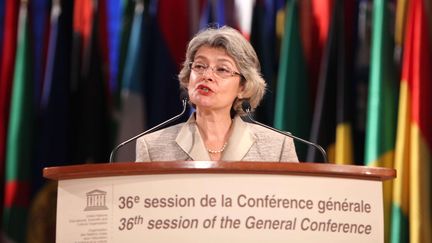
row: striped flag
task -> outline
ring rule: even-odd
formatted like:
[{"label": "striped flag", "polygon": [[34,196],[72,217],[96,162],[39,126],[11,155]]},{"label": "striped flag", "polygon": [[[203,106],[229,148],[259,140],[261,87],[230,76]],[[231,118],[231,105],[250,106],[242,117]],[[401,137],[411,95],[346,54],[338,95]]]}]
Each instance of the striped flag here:
[{"label": "striped flag", "polygon": [[[365,146],[365,165],[370,166],[393,167],[395,143],[396,120],[397,104],[396,105],[398,83],[395,76],[396,70],[393,61],[393,49],[394,45],[391,32],[390,17],[389,1],[385,0],[375,0],[373,7],[373,27],[371,52],[369,88]],[[388,238],[390,215],[391,195],[392,181],[388,181],[384,183],[384,201],[386,234],[386,238]]]},{"label": "striped flag", "polygon": [[[279,129],[288,131],[300,137],[309,137],[310,106],[309,89],[308,83],[307,70],[300,33],[299,10],[299,5],[297,0],[292,0],[287,3],[286,9],[284,33],[281,46],[278,77],[277,82],[275,108],[274,126]],[[298,149],[302,147],[296,145],[298,154],[300,160],[304,160],[304,150]]]},{"label": "striped flag", "polygon": [[[2,52],[0,63],[0,136],[0,177],[4,178],[7,133],[9,118],[10,103],[13,75],[13,69],[15,60],[15,56],[17,32],[17,26],[19,3],[18,1],[5,1],[5,12],[3,29]],[[2,180],[0,186],[1,211],[3,209],[4,181]]]},{"label": "striped flag", "polygon": [[[329,161],[340,164],[349,164],[353,163],[353,150],[351,125],[352,115],[349,108],[352,103],[352,83],[348,77],[349,64],[350,36],[351,22],[348,18],[345,9],[352,6],[353,1],[347,1],[335,0],[333,7],[332,18],[326,47],[324,50],[317,90],[311,132],[311,141],[322,145],[326,149],[329,156]],[[318,161],[322,157],[318,157],[317,152],[314,148],[309,148],[308,153],[307,161]]]},{"label": "striped flag", "polygon": [[3,220],[3,226],[6,233],[10,238],[16,241],[23,242],[25,235],[22,231],[22,226],[26,224],[30,193],[30,175],[31,161],[33,157],[33,143],[32,139],[33,115],[33,94],[34,90],[32,80],[29,72],[30,68],[29,61],[29,57],[27,1],[21,1],[19,16],[18,31],[18,37],[11,102],[10,117],[7,140],[5,198]]},{"label": "striped flag", "polygon": [[432,100],[431,96],[432,86],[432,56],[431,35],[425,8],[425,0],[411,0],[408,9],[402,65],[397,133],[396,140],[396,154],[395,165],[398,175],[394,182],[391,234],[391,242],[406,242],[417,243],[432,242],[432,210],[431,190],[432,186]]}]

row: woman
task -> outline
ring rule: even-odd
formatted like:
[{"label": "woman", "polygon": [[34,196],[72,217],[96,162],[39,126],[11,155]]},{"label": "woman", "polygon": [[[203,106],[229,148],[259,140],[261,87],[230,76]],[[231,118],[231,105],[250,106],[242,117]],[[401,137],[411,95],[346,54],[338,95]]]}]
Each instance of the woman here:
[{"label": "woman", "polygon": [[188,91],[190,102],[196,109],[187,122],[172,126],[147,135],[137,140],[136,161],[211,160],[240,161],[276,161],[297,162],[298,160],[292,139],[257,125],[244,122],[239,116],[244,115],[241,105],[243,100],[248,100],[253,110],[257,107],[263,97],[266,85],[260,74],[260,64],[254,49],[246,39],[237,31],[225,26],[217,29],[207,29],[197,34],[189,43],[184,64],[179,76],[180,86]]}]

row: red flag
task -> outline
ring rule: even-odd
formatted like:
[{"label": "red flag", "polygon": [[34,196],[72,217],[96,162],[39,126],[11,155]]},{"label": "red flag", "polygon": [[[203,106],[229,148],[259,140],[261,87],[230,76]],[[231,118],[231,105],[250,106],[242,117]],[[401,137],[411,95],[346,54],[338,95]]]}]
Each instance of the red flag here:
[{"label": "red flag", "polygon": [[[15,54],[17,39],[17,29],[18,19],[19,1],[5,1],[5,15],[3,43],[3,48],[0,66],[0,178],[4,178],[5,157],[6,141],[9,117],[10,101],[15,58]],[[0,186],[0,202],[3,203],[3,191],[4,187],[3,185],[4,181],[1,181]],[[3,209],[3,205],[1,205],[0,209]]]},{"label": "red flag", "polygon": [[414,0],[409,3],[403,58],[403,65],[401,82],[396,145],[396,154],[395,167],[398,172],[398,176],[394,181],[391,235],[392,242],[408,242],[416,243],[432,241],[431,229],[432,225],[432,214],[431,210],[432,200],[431,196],[432,178],[432,129],[431,125],[432,117],[432,99],[430,94],[432,89],[432,56],[431,35],[424,0]]}]

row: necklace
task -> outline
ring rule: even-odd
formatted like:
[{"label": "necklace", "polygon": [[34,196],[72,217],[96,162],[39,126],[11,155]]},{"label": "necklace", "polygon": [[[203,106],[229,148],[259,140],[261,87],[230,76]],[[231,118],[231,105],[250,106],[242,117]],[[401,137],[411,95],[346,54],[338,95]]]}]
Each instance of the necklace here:
[{"label": "necklace", "polygon": [[222,153],[225,149],[227,145],[227,142],[225,142],[223,146],[218,150],[212,150],[207,148],[208,153],[213,154],[215,154]]}]

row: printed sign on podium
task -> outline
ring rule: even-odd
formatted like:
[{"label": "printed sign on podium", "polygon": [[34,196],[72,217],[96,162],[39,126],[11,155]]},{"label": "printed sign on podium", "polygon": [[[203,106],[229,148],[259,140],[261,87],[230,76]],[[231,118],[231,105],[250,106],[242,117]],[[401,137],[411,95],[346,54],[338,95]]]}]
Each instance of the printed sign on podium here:
[{"label": "printed sign on podium", "polygon": [[383,242],[383,219],[382,180],[394,178],[395,173],[393,169],[314,164],[244,162],[211,162],[202,161],[196,162],[124,163],[45,168],[44,175],[48,178],[59,180],[57,218],[57,242],[287,242],[314,242],[318,239],[322,242]]}]

